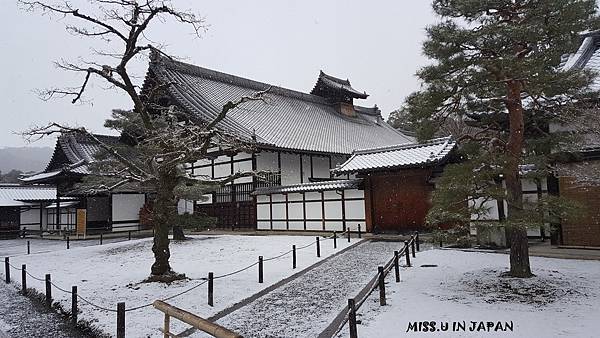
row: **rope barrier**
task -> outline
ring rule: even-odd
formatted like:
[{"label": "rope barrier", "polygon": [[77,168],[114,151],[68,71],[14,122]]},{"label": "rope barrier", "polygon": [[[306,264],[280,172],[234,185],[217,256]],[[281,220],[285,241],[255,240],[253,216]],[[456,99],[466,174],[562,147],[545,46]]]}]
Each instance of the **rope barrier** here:
[{"label": "rope barrier", "polygon": [[[367,285],[369,290],[356,304],[355,309],[357,313],[360,308],[377,288],[378,286],[378,280],[379,272]],[[344,327],[349,321],[349,310],[347,309],[344,311],[346,312],[345,317],[333,336],[338,335]],[[387,276],[392,269],[394,265],[395,256],[384,265],[384,277]],[[417,239],[413,236],[407,243],[408,245],[401,248],[398,253],[399,259],[404,254],[406,254],[406,249]]]},{"label": "rope barrier", "polygon": [[[202,282],[194,286],[176,294],[160,300],[167,301],[176,298],[193,290],[207,283],[208,282],[207,278],[201,278]],[[256,261],[255,263],[223,275],[213,277],[213,279],[219,279],[231,276],[242,272],[259,264]],[[79,294],[77,294],[77,298],[94,307],[106,311],[113,312],[117,312],[117,310],[98,305],[90,301]],[[273,257],[263,259],[263,262],[279,259],[293,252],[293,249]],[[135,311],[152,305],[152,303],[145,304],[126,309],[125,312]],[[72,292],[63,288],[51,281],[50,284],[60,291],[68,294],[72,294]],[[45,282],[45,278],[38,278],[26,270],[25,273],[30,277],[38,281]],[[316,240],[304,246],[295,249],[300,250],[313,245],[317,242]],[[21,268],[14,266],[9,261],[9,266],[16,270],[20,271]],[[338,234],[325,237],[322,239],[331,239]],[[344,234],[350,230],[340,233]],[[18,257],[22,255],[14,255]],[[48,252],[55,252],[53,251],[45,251]],[[38,253],[45,253],[43,252],[35,252]],[[89,246],[95,246],[94,244]]]}]

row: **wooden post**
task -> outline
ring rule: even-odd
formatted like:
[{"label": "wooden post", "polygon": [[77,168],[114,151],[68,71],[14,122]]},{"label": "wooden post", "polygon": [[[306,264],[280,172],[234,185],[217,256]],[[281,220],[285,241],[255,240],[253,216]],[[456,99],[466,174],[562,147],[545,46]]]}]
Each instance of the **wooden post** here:
[{"label": "wooden post", "polygon": [[318,235],[316,238],[316,254],[319,259],[321,257],[320,250],[320,243]]},{"label": "wooden post", "polygon": [[164,322],[164,333],[163,338],[170,338],[170,318],[169,314],[165,313]]},{"label": "wooden post", "polygon": [[349,244],[351,240],[351,238],[350,231],[348,228],[347,233],[347,240]]},{"label": "wooden post", "polygon": [[358,238],[360,239],[362,237],[361,234],[361,225],[359,224],[357,225],[358,229]]},{"label": "wooden post", "polygon": [[66,241],[67,249],[70,249],[70,237],[68,236],[66,236]]},{"label": "wooden post", "polygon": [[404,241],[404,248],[405,252],[406,262],[407,267],[411,267],[410,258],[410,246],[409,246],[407,241]]},{"label": "wooden post", "polygon": [[27,244],[27,253],[29,256],[30,252],[30,242],[28,239]]},{"label": "wooden post", "polygon": [[71,309],[71,316],[72,324],[75,325],[77,324],[78,311],[77,286],[72,286],[72,290],[71,294],[72,296]]},{"label": "wooden post", "polygon": [[50,274],[46,274],[45,277],[45,289],[46,293],[45,298],[46,304],[51,307],[52,301],[51,282],[51,276]]},{"label": "wooden post", "polygon": [[416,250],[419,251],[420,251],[420,242],[419,233],[417,230],[415,233],[416,246]]},{"label": "wooden post", "polygon": [[380,305],[382,306],[386,305],[385,284],[385,277],[384,270],[383,266],[378,266],[378,283],[379,291]]},{"label": "wooden post", "polygon": [[394,263],[395,275],[395,279],[397,283],[400,282],[400,278],[399,263],[399,253],[398,251],[394,251]]},{"label": "wooden post", "polygon": [[333,235],[333,246],[335,250],[337,247],[337,234],[334,230]]},{"label": "wooden post", "polygon": [[6,283],[10,283],[11,278],[10,277],[10,272],[9,257],[5,257],[5,279]]},{"label": "wooden post", "polygon": [[117,338],[125,338],[125,302],[120,302],[118,303],[117,304]]},{"label": "wooden post", "polygon": [[350,338],[358,338],[356,323],[356,312],[354,299],[348,299],[348,306],[349,310],[348,317],[348,321],[350,334]]},{"label": "wooden post", "polygon": [[103,233],[101,233],[100,236],[100,245],[104,244],[103,243]]},{"label": "wooden post", "polygon": [[416,256],[415,244],[415,240],[414,236],[411,236],[411,245],[412,257],[415,258]]},{"label": "wooden post", "polygon": [[209,272],[208,275],[208,304],[209,306],[213,306],[213,293],[214,289],[213,288],[214,276],[213,272]]},{"label": "wooden post", "polygon": [[292,248],[293,265],[293,269],[296,269],[297,265],[296,250],[296,245],[293,245]]},{"label": "wooden post", "polygon": [[26,295],[27,287],[26,270],[26,265],[24,264],[22,264],[21,275],[22,290],[22,294]]},{"label": "wooden post", "polygon": [[259,256],[258,261],[258,281],[259,283],[263,283],[263,256]]}]

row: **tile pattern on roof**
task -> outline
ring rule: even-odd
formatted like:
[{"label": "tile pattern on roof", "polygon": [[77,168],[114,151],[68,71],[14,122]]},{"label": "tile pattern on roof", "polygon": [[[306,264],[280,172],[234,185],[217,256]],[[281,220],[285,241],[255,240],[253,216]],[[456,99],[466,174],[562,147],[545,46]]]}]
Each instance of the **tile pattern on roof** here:
[{"label": "tile pattern on roof", "polygon": [[0,186],[0,206],[14,206],[23,205],[22,201],[37,201],[52,200],[56,199],[56,187],[40,186]]},{"label": "tile pattern on roof", "polygon": [[443,161],[456,146],[456,142],[449,137],[445,137],[428,141],[423,143],[417,143],[356,151],[347,161],[333,171],[337,174],[343,174],[356,172],[389,169],[417,167],[429,166]]},{"label": "tile pattern on roof", "polygon": [[404,135],[384,122],[380,116],[367,109],[368,115],[359,110],[358,117],[347,117],[338,113],[334,107],[321,97],[270,85],[159,57],[155,57],[149,68],[162,82],[171,82],[176,83],[168,89],[182,107],[195,114],[203,121],[211,121],[220,111],[222,106],[229,101],[234,101],[243,96],[252,95],[258,91],[269,89],[264,101],[251,101],[229,112],[227,116],[218,126],[226,131],[248,140],[255,136],[259,144],[294,150],[344,154],[349,154],[356,149],[413,142],[412,138]]},{"label": "tile pattern on roof", "polygon": [[[582,35],[583,39],[581,45],[575,53],[571,54],[562,62],[561,67],[563,70],[580,69],[585,69],[597,72],[600,72],[600,31],[595,31]],[[594,91],[600,90],[600,76],[598,76],[591,85],[590,89]]]},{"label": "tile pattern on roof", "polygon": [[293,185],[257,188],[253,193],[255,195],[261,195],[281,193],[288,193],[307,192],[316,191],[339,190],[358,188],[362,182],[362,179],[351,179],[349,180],[336,180],[319,182],[307,183]]}]

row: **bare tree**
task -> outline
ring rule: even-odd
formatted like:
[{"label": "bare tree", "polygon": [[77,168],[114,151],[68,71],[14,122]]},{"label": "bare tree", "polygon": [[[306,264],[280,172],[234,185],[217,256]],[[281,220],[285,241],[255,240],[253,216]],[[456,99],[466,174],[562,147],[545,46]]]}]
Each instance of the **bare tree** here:
[{"label": "bare tree", "polygon": [[28,139],[33,140],[58,133],[73,132],[85,134],[101,146],[106,156],[105,161],[98,161],[95,166],[95,183],[87,190],[92,193],[104,190],[111,190],[132,183],[141,188],[153,191],[156,195],[152,216],[155,229],[153,250],[155,261],[151,268],[151,275],[159,276],[161,280],[180,277],[173,273],[169,264],[170,255],[168,234],[177,211],[178,198],[199,199],[201,195],[217,186],[229,183],[240,177],[261,174],[256,172],[240,172],[222,179],[214,179],[207,177],[191,177],[185,169],[185,165],[206,157],[209,149],[215,146],[233,151],[252,151],[253,144],[241,141],[234,135],[229,134],[218,128],[219,122],[224,119],[228,112],[249,101],[262,100],[269,89],[228,102],[222,108],[220,113],[213,121],[199,121],[179,107],[158,104],[158,99],[173,83],[164,83],[142,90],[130,70],[132,61],[137,58],[151,58],[158,53],[170,58],[160,45],[153,44],[145,35],[151,25],[159,24],[170,18],[190,27],[197,36],[205,27],[203,19],[192,13],[175,9],[169,1],[142,0],[101,0],[89,1],[97,7],[88,14],[67,1],[56,4],[49,1],[30,1],[20,0],[20,4],[27,10],[63,17],[68,22],[66,28],[70,33],[90,39],[100,39],[108,44],[116,44],[121,47],[118,53],[108,47],[104,50],[95,50],[95,60],[80,60],[76,63],[62,60],[56,63],[60,69],[81,73],[83,78],[81,85],[74,88],[53,88],[42,92],[43,98],[70,97],[73,104],[81,100],[90,82],[97,78],[126,93],[133,105],[132,110],[114,110],[112,119],[107,120],[105,126],[119,131],[134,143],[133,154],[127,154],[113,145],[106,144],[82,127],[73,127],[57,123],[33,128],[24,133]]}]

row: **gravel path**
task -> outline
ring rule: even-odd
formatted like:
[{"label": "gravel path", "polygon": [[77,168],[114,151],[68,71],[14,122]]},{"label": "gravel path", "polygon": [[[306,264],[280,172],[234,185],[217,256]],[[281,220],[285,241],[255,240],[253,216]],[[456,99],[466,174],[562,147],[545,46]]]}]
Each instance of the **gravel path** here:
[{"label": "gravel path", "polygon": [[17,293],[16,289],[0,280],[0,338],[10,337],[47,338],[58,338],[87,337],[76,332],[65,323],[59,315],[49,310],[43,306]]},{"label": "gravel path", "polygon": [[377,266],[385,264],[393,255],[393,251],[401,248],[401,242],[377,242],[367,241],[339,255],[332,257],[322,264],[275,290],[217,321],[220,324],[247,337],[317,337],[329,324],[347,304],[347,299],[355,296],[377,272]]}]

